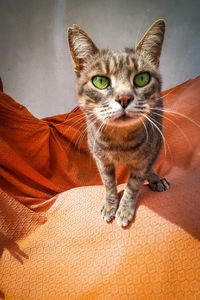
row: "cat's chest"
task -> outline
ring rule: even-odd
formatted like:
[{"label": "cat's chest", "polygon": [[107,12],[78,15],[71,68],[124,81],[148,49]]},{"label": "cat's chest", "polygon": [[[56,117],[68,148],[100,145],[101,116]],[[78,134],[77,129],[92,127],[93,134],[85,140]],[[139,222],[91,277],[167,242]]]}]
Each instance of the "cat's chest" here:
[{"label": "cat's chest", "polygon": [[139,161],[139,156],[137,152],[137,154],[132,152],[128,153],[121,151],[108,151],[105,156],[109,161],[115,165],[127,165],[125,166],[132,165],[135,161],[135,160]]},{"label": "cat's chest", "polygon": [[145,141],[142,137],[140,140],[134,141],[127,143],[105,143],[100,140],[91,142],[93,154],[100,159],[100,160],[106,162],[104,163],[109,163],[117,165],[132,165],[141,161],[144,160],[143,154],[145,145]]}]

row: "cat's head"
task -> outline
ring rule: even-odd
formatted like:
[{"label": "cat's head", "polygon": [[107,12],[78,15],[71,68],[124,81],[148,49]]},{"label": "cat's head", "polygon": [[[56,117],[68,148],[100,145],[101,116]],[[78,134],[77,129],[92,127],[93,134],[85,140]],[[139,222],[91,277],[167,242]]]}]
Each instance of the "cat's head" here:
[{"label": "cat's head", "polygon": [[165,29],[165,22],[162,20],[158,20],[148,30],[135,48],[127,48],[123,51],[117,52],[113,52],[109,50],[100,50],[86,33],[78,26],[74,25],[68,29],[68,40],[75,71],[77,75],[76,88],[76,92],[80,108],[92,118],[97,119],[108,125],[117,126],[127,126],[132,123],[137,122],[144,114],[148,115],[161,99],[161,79],[158,69]]}]

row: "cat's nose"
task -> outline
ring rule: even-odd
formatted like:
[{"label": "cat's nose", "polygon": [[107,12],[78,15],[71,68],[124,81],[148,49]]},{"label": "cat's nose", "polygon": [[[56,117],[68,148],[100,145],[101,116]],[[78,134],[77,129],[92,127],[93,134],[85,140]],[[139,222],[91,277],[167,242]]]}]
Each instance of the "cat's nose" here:
[{"label": "cat's nose", "polygon": [[117,102],[125,109],[129,104],[130,103],[134,100],[134,97],[129,95],[124,95],[117,97],[115,101]]}]

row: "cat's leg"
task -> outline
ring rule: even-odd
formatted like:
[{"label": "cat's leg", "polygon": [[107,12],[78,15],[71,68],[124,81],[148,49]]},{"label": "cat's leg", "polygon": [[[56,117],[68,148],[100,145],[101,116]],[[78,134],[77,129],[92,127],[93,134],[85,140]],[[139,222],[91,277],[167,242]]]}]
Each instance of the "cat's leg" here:
[{"label": "cat's leg", "polygon": [[147,177],[148,183],[149,181],[149,186],[152,190],[161,192],[169,189],[170,185],[170,183],[166,178],[162,178],[162,180],[158,175],[153,168],[152,168]]},{"label": "cat's leg", "polygon": [[133,218],[135,210],[137,194],[143,184],[144,180],[145,180],[145,176],[142,176],[138,173],[131,169],[130,176],[123,195],[118,209],[116,214],[116,218],[118,225],[123,226],[127,226],[129,223]]},{"label": "cat's leg", "polygon": [[97,163],[100,174],[105,187],[106,191],[105,201],[101,210],[102,219],[106,221],[111,221],[114,217],[115,216],[118,204],[118,198],[116,185],[115,174],[115,170],[114,165],[104,165],[102,162],[98,161]]}]

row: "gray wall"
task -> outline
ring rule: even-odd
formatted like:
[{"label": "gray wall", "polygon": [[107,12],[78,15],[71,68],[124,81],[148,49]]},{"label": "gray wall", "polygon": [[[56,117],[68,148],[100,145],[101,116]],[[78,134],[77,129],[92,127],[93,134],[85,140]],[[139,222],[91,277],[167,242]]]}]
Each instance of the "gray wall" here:
[{"label": "gray wall", "polygon": [[76,105],[74,90],[74,75],[66,39],[66,33],[67,27],[75,23],[83,27],[99,46],[118,50],[125,47],[134,45],[153,22],[161,17],[167,21],[167,31],[161,61],[161,71],[163,75],[163,89],[167,89],[199,74],[200,26],[199,16],[200,4],[199,0],[125,0],[56,0],[0,0],[0,74],[3,80],[5,92],[27,107],[35,116],[40,118],[67,112]]}]

